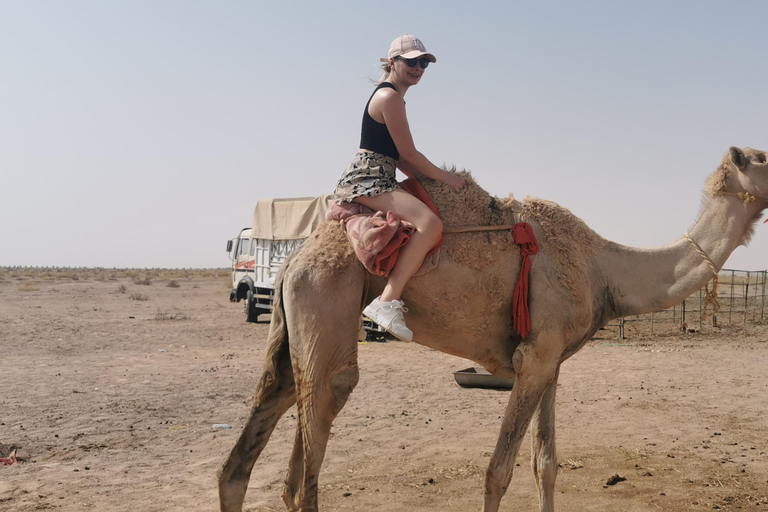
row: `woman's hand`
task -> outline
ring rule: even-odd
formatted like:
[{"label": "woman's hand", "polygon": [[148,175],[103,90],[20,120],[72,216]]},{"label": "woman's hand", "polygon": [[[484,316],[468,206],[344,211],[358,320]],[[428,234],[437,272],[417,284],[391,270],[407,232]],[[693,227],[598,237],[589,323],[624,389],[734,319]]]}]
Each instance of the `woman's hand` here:
[{"label": "woman's hand", "polygon": [[445,177],[442,181],[451,187],[455,191],[453,192],[458,192],[465,187],[466,183],[465,179],[457,174],[450,173],[446,173]]}]

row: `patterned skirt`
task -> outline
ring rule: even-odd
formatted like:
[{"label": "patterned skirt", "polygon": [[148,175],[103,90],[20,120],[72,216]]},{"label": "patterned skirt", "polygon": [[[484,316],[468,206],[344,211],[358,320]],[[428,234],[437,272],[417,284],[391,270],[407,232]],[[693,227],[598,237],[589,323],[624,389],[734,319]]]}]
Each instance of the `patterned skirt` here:
[{"label": "patterned skirt", "polygon": [[395,174],[397,163],[393,158],[378,153],[368,152],[358,152],[353,161],[345,170],[337,183],[335,191],[337,203],[351,202],[358,197],[363,196],[374,197],[398,188],[398,184],[395,178]]}]

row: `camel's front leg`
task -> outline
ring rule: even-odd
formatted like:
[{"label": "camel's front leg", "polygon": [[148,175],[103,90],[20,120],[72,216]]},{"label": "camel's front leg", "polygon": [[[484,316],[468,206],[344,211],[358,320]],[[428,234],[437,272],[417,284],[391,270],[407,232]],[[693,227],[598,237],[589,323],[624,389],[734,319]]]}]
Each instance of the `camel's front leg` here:
[{"label": "camel's front leg", "polygon": [[557,362],[537,353],[532,345],[526,344],[517,348],[513,357],[513,364],[515,371],[515,382],[505,414],[498,440],[485,475],[485,495],[483,512],[497,512],[502,498],[507,489],[512,476],[515,459],[529,423],[544,394],[557,371]]},{"label": "camel's front leg", "polygon": [[532,467],[539,494],[541,512],[554,512],[554,491],[558,468],[555,438],[555,413],[556,391],[559,373],[559,364],[553,379],[546,390],[532,421]]}]

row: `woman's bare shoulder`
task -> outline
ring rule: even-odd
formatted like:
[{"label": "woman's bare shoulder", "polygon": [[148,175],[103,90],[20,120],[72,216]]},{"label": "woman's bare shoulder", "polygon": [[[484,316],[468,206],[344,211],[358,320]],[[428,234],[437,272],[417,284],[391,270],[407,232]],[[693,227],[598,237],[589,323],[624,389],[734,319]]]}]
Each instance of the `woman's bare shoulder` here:
[{"label": "woman's bare shoulder", "polygon": [[382,99],[383,100],[388,100],[392,98],[400,98],[402,101],[402,97],[398,91],[392,88],[387,87],[383,87],[375,92],[374,96]]}]

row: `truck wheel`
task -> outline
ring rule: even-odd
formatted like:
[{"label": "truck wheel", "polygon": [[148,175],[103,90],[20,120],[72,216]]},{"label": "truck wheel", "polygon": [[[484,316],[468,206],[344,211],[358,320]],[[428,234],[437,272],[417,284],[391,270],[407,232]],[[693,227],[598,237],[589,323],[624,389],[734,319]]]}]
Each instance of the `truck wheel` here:
[{"label": "truck wheel", "polygon": [[252,290],[248,290],[246,295],[245,304],[245,318],[246,322],[257,323],[259,314],[254,304],[254,299]]}]

